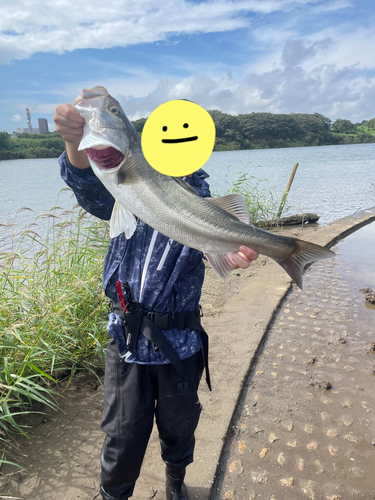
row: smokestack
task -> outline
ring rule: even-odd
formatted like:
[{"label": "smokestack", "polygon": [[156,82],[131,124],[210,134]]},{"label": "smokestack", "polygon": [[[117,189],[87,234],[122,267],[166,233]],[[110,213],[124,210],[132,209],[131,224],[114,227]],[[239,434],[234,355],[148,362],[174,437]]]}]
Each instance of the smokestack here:
[{"label": "smokestack", "polygon": [[27,122],[29,133],[32,133],[32,131],[31,118],[30,113],[28,107],[25,108],[27,118]]}]

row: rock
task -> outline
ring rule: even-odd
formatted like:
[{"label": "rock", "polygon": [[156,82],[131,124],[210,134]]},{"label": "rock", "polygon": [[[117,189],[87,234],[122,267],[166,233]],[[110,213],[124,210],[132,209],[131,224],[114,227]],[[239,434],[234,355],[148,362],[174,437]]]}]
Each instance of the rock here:
[{"label": "rock", "polygon": [[372,293],[372,289],[370,288],[362,288],[364,289],[360,289],[359,291],[364,294]]},{"label": "rock", "polygon": [[331,382],[327,381],[321,381],[315,380],[310,382],[309,386],[316,387],[319,389],[327,391],[328,390],[332,389],[332,386]]},{"label": "rock", "polygon": [[367,293],[365,296],[365,300],[371,304],[375,304],[375,293]]},{"label": "rock", "polygon": [[341,344],[346,344],[347,342],[347,341],[341,334],[337,334],[339,335],[333,336],[332,340],[328,341],[327,343],[328,345],[332,345],[337,346]]}]

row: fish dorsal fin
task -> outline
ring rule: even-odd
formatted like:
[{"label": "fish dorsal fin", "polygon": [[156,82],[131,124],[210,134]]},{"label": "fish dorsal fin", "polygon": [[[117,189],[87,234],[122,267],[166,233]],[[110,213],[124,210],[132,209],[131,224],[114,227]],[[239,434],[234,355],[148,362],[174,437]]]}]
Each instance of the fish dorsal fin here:
[{"label": "fish dorsal fin", "polygon": [[231,259],[231,255],[235,255],[235,251],[234,253],[221,255],[222,254],[205,254],[205,256],[209,262],[212,268],[217,275],[223,279],[227,279],[232,271],[238,268],[238,266],[235,261]]},{"label": "fish dorsal fin", "polygon": [[174,177],[174,180],[182,187],[186,190],[195,195],[199,196],[197,192],[194,188],[194,187],[187,183],[182,179],[177,177]]},{"label": "fish dorsal fin", "polygon": [[122,164],[117,173],[117,178],[118,184],[131,184],[137,180],[139,180],[140,171],[144,169],[147,162],[142,153],[138,153],[129,157],[125,157],[125,159]]},{"label": "fish dorsal fin", "polygon": [[136,220],[133,214],[123,205],[116,200],[112,213],[110,223],[110,237],[113,238],[120,235],[120,234],[125,233],[125,237],[128,239],[132,236],[136,228],[137,224]]},{"label": "fish dorsal fin", "polygon": [[221,197],[209,198],[210,201],[227,212],[231,214],[237,218],[242,222],[249,224],[250,221],[248,208],[246,204],[245,198],[240,194],[236,193],[232,193]]}]

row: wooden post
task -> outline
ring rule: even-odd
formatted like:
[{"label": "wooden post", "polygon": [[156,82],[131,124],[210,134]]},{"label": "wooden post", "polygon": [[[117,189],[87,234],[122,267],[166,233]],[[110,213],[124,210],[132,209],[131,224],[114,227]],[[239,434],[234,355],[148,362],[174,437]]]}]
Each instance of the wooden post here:
[{"label": "wooden post", "polygon": [[288,195],[293,181],[295,176],[295,174],[299,164],[295,163],[289,180],[286,188],[283,194],[282,198],[276,217],[276,219],[280,219],[283,210],[285,205],[286,201]]}]

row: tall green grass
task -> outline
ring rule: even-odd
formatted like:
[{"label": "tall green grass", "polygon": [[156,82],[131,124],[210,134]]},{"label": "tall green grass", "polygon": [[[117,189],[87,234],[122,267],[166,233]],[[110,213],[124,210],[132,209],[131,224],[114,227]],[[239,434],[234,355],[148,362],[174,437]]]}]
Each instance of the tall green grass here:
[{"label": "tall green grass", "polygon": [[[276,186],[273,186],[267,178],[260,178],[253,174],[249,169],[249,164],[239,172],[235,172],[233,177],[232,183],[226,193],[238,193],[244,196],[249,211],[250,221],[251,224],[261,226],[265,224],[265,221],[277,221],[285,211],[291,207],[287,204],[287,198],[283,195],[276,195]],[[278,212],[281,202],[283,203],[282,213],[277,217]]]},{"label": "tall green grass", "polygon": [[[103,345],[106,341],[106,302],[102,287],[102,270],[105,253],[108,243],[107,224],[91,217],[85,211],[76,209],[68,213],[56,207],[51,212],[37,217],[44,220],[44,237],[39,235],[34,224],[26,229],[11,245],[13,251],[0,253],[0,438],[4,445],[18,433],[26,435],[25,429],[19,422],[19,415],[32,411],[33,403],[38,402],[56,408],[54,392],[61,378],[72,377],[77,369],[93,369],[99,365],[104,365],[104,352]],[[4,460],[4,448],[0,464]]]}]

